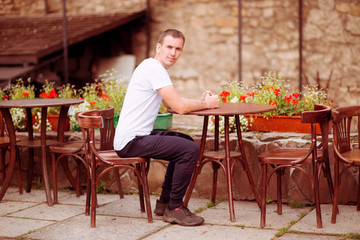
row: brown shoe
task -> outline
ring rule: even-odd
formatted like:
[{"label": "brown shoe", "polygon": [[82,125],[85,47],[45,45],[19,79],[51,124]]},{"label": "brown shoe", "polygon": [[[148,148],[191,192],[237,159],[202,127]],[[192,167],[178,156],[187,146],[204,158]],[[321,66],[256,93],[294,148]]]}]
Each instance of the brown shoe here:
[{"label": "brown shoe", "polygon": [[189,209],[182,205],[181,206],[172,210],[166,208],[165,212],[163,216],[163,221],[171,223],[176,223],[180,225],[187,226],[195,226],[200,225],[204,222],[204,218],[203,218],[192,213]]},{"label": "brown shoe", "polygon": [[159,216],[163,216],[166,208],[168,208],[168,203],[161,202],[158,200],[156,200],[156,204],[155,208],[154,213]]}]

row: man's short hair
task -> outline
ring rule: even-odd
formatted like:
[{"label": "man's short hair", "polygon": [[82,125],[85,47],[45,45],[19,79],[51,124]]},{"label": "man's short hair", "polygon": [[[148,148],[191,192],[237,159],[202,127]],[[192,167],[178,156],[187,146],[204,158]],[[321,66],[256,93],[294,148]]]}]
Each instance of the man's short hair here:
[{"label": "man's short hair", "polygon": [[185,43],[185,37],[182,32],[179,31],[175,29],[168,29],[166,30],[160,34],[159,38],[158,43],[162,44],[165,37],[169,35],[175,38],[182,38],[183,40],[184,45]]}]

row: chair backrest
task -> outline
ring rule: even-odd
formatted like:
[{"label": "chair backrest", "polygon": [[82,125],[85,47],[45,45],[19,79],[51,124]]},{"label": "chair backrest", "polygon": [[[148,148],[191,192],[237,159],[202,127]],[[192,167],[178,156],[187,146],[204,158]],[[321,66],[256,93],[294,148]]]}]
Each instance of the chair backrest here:
[{"label": "chair backrest", "polygon": [[314,111],[306,111],[302,112],[301,117],[301,122],[304,123],[310,123],[311,125],[311,129],[312,141],[316,144],[317,139],[316,124],[320,124],[321,136],[321,144],[322,148],[323,160],[327,160],[329,157],[328,149],[329,127],[329,122],[331,118],[331,108],[332,107],[319,104],[314,105]]},{"label": "chair backrest", "polygon": [[112,107],[105,110],[99,110],[99,115],[102,117],[103,121],[103,128],[100,128],[100,151],[107,150],[113,150],[113,141],[115,132],[114,121],[114,108]]},{"label": "chair backrest", "polygon": [[3,116],[1,110],[0,112],[0,137],[3,137],[4,135],[5,129],[5,125]]},{"label": "chair backrest", "polygon": [[95,142],[95,129],[99,128],[100,132],[100,144],[99,149],[100,151],[107,150],[113,150],[113,141],[115,132],[114,123],[114,108],[112,107],[105,110],[93,110],[80,112],[77,116],[78,121],[82,131],[85,149],[89,154],[90,141]]},{"label": "chair backrest", "polygon": [[355,106],[338,107],[332,111],[332,117],[334,136],[334,144],[337,149],[340,153],[346,152],[351,150],[351,139],[350,137],[353,118],[357,118],[358,144],[360,140],[360,123],[359,119],[360,115],[360,105],[353,105]]}]

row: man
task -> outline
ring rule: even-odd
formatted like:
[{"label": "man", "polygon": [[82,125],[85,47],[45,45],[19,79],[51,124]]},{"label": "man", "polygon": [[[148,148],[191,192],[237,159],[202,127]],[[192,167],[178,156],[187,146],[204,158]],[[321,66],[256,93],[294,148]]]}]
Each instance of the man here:
[{"label": "man", "polygon": [[187,189],[197,162],[199,153],[199,148],[190,136],[178,132],[162,131],[153,130],[153,125],[158,113],[159,108],[162,101],[168,106],[178,113],[183,114],[192,111],[210,108],[217,108],[219,104],[218,96],[208,91],[204,92],[201,100],[186,99],[179,96],[172,83],[167,71],[177,60],[181,55],[185,41],[185,37],[180,31],[173,29],[169,29],[160,34],[159,40],[156,46],[156,54],[154,58],[150,58],[145,60],[136,68],[130,81],[116,130],[114,141],[114,148],[120,157],[134,157],[134,156],[160,159],[169,161],[164,181],[160,198],[156,203],[155,214],[163,216],[163,220],[167,222],[180,224],[186,226],[195,226],[203,223],[204,219],[190,212],[183,204],[183,198]]}]

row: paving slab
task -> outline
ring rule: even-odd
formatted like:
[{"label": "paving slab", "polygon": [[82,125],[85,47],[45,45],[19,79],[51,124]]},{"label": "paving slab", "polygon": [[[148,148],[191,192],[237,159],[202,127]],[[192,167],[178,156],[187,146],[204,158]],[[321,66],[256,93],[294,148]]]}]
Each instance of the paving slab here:
[{"label": "paving slab", "polygon": [[[203,212],[198,215],[204,217],[207,224],[217,224],[219,223],[229,225],[240,225],[250,227],[260,227],[260,210],[256,202],[242,201],[235,201],[234,204],[236,222],[230,222],[230,215],[229,210],[228,201],[224,201],[214,207],[210,208]],[[304,212],[308,213],[311,208],[292,208],[287,205],[283,205],[283,214],[279,216],[276,212],[276,203],[267,204],[266,228],[273,228],[277,229],[289,226],[289,222],[299,220],[302,213]]]},{"label": "paving slab", "polygon": [[5,201],[1,201],[0,204],[0,216],[4,216],[8,214],[20,211],[36,205],[40,203],[31,203],[23,202]]},{"label": "paving slab", "polygon": [[51,207],[46,204],[40,204],[33,207],[28,208],[24,210],[16,212],[17,213],[9,214],[8,216],[16,217],[29,218],[34,219],[45,220],[60,221],[71,217],[80,214],[84,213],[84,208],[80,206],[67,205],[63,205],[57,204]]},{"label": "paving slab", "polygon": [[156,240],[160,239],[164,240],[168,239],[175,240],[185,240],[190,239],[203,240],[217,240],[221,239],[232,240],[246,239],[257,240],[268,240],[272,239],[275,235],[276,231],[274,230],[247,228],[243,227],[229,226],[218,226],[205,224],[205,225],[194,227],[184,227],[176,225],[173,225],[153,234],[150,236],[143,239],[148,240]]},{"label": "paving slab", "polygon": [[312,240],[344,240],[344,237],[338,236],[325,235],[309,234],[301,234],[287,233],[277,239],[282,240],[297,240],[301,239]]},{"label": "paving slab", "polygon": [[75,217],[58,223],[30,234],[25,235],[24,237],[33,239],[56,240],[72,239],[73,240],[95,240],[124,239],[130,240],[135,239],[140,239],[165,227],[167,224],[162,221],[154,221],[154,223],[148,223],[146,219],[134,218],[128,218],[112,216],[97,215],[96,228],[90,228],[90,216],[80,215]]},{"label": "paving slab", "polygon": [[[75,196],[77,195],[73,193],[59,192],[58,193],[59,195],[58,200],[60,204],[69,204],[85,206],[86,202],[86,194],[81,195],[78,197]],[[120,199],[119,195],[115,194],[97,194],[97,200],[99,205],[103,205],[114,201]]]},{"label": "paving slab", "polygon": [[3,237],[14,238],[20,236],[29,232],[29,231],[33,231],[49,225],[54,224],[54,221],[48,221],[29,219],[20,218],[6,217],[0,217],[0,240],[2,236]]},{"label": "paving slab", "polygon": [[350,234],[348,233],[356,234],[360,234],[360,211],[356,211],[356,206],[339,205],[339,212],[340,212],[337,216],[337,220],[336,224],[331,224],[332,204],[322,204],[321,207],[323,228],[317,228],[316,219],[316,211],[314,210],[312,211],[289,229],[305,232],[317,233],[336,234]]}]

